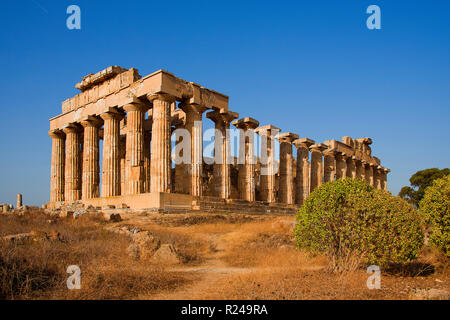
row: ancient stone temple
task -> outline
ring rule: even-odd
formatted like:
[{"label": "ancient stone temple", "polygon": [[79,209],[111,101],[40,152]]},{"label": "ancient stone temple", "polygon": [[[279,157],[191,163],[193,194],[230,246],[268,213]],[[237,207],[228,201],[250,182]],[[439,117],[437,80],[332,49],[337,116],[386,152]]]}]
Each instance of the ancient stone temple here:
[{"label": "ancient stone temple", "polygon": [[[113,66],[94,74],[87,75],[75,87],[82,92],[62,103],[62,114],[50,119],[50,136],[52,141],[50,202],[46,206],[53,208],[76,202],[99,207],[148,209],[222,211],[238,209],[243,211],[263,213],[294,213],[312,191],[323,183],[334,179],[359,178],[380,189],[387,189],[387,169],[381,166],[380,160],[371,154],[371,139],[344,137],[342,141],[332,140],[319,143],[291,132],[281,133],[279,128],[269,124],[261,124],[252,117],[239,118],[239,114],[229,110],[228,96],[177,77],[163,69],[142,78],[136,70]],[[203,156],[203,122],[205,118],[214,123],[214,157],[210,159]],[[239,149],[237,158],[230,155],[230,129],[239,130]],[[260,139],[260,155],[255,154],[256,134]],[[275,155],[275,141],[280,144],[278,161]],[[171,135],[175,136],[176,146],[172,151]]]}]

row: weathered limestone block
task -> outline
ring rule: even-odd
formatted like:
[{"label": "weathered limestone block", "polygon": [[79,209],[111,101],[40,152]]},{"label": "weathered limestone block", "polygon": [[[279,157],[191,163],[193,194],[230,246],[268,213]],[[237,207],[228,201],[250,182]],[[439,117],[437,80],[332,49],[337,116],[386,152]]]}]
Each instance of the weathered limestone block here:
[{"label": "weathered limestone block", "polygon": [[169,244],[162,244],[159,249],[155,252],[151,259],[154,262],[171,265],[172,264],[177,264],[181,263],[181,261],[180,257],[179,257],[176,249],[173,245]]},{"label": "weathered limestone block", "polygon": [[295,201],[294,184],[293,169],[293,165],[294,161],[292,153],[292,142],[300,137],[296,134],[288,132],[286,133],[278,134],[277,137],[280,142],[280,177],[279,198],[279,202],[289,204],[293,204]]}]

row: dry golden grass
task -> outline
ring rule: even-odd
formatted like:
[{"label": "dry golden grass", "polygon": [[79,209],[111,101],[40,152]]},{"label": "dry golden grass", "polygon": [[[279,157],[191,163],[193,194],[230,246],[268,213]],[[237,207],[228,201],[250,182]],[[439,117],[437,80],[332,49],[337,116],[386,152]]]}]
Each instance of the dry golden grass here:
[{"label": "dry golden grass", "polygon": [[[23,216],[11,215],[0,215],[0,235],[13,234],[27,232],[34,230],[45,232],[57,231],[64,237],[65,241],[37,241],[29,240],[22,243],[4,241],[0,241],[0,299],[31,299],[35,298],[56,299],[130,299],[142,292],[151,292],[176,287],[189,281],[192,277],[174,272],[168,272],[160,266],[132,260],[127,256],[126,249],[130,241],[127,236],[107,231],[100,227],[101,221],[96,217],[83,216],[76,220],[70,219],[56,219],[55,224],[48,224],[48,216],[38,212],[29,212]],[[66,272],[68,265],[77,265],[81,268],[82,276],[82,290],[67,290],[66,281],[69,276]]]},{"label": "dry golden grass", "polygon": [[[146,220],[138,216],[128,218],[115,226],[136,226],[149,231],[164,243],[170,243],[177,247],[184,264],[173,267],[132,260],[127,254],[126,249],[130,242],[129,236],[108,231],[103,220],[94,216],[83,216],[79,219],[56,219],[53,224],[47,223],[48,217],[38,211],[24,216],[0,215],[0,236],[37,230],[43,232],[59,231],[66,241],[26,241],[22,244],[0,241],[0,299],[191,299],[407,299],[412,288],[449,288],[448,261],[432,249],[424,249],[418,261],[407,265],[391,266],[382,270],[381,290],[369,290],[366,285],[367,277],[364,266],[355,272],[338,276],[323,269],[327,262],[325,256],[311,256],[295,248],[293,235],[292,216],[281,217],[229,218],[221,218],[217,215],[206,217],[167,215],[163,217],[163,223],[154,218]],[[70,265],[79,265],[82,271],[82,290],[68,290],[66,286],[66,268]]]}]

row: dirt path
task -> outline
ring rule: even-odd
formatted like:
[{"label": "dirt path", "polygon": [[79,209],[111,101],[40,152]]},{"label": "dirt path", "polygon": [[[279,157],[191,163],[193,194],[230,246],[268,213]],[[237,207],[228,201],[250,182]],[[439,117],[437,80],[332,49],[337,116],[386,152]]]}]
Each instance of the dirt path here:
[{"label": "dirt path", "polygon": [[[216,250],[205,258],[205,262],[197,266],[179,266],[173,267],[167,270],[173,271],[190,273],[198,277],[192,284],[177,288],[176,290],[157,293],[149,296],[140,296],[139,299],[170,300],[199,299],[208,299],[208,296],[205,297],[205,293],[220,289],[219,283],[223,283],[224,280],[231,275],[265,271],[276,272],[280,270],[287,269],[282,267],[258,267],[244,268],[228,266],[222,259],[229,249],[229,241],[238,231],[231,231],[222,234],[211,239],[216,246]],[[323,268],[322,266],[305,266],[303,270],[319,270]]]}]

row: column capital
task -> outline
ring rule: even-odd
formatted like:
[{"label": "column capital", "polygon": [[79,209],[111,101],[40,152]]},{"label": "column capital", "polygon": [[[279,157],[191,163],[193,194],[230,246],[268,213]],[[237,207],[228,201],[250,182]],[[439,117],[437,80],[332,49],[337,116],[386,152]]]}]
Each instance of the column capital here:
[{"label": "column capital", "polygon": [[294,144],[296,148],[304,148],[309,149],[310,146],[316,143],[315,142],[315,141],[311,139],[307,138],[300,138],[302,139],[297,139],[293,141],[293,145]]},{"label": "column capital", "polygon": [[100,117],[104,120],[112,120],[110,119],[118,120],[122,120],[124,116],[124,114],[115,109],[111,108],[106,112],[101,114]]},{"label": "column capital", "polygon": [[221,123],[225,125],[227,125],[231,123],[231,121],[239,117],[238,113],[222,109],[220,110],[215,110],[210,112],[206,114],[206,117],[210,119],[216,123]]},{"label": "column capital", "polygon": [[76,133],[81,132],[81,127],[76,123],[69,123],[71,124],[66,124],[62,129],[62,130],[65,134],[72,133]]},{"label": "column capital", "polygon": [[294,143],[292,142],[300,137],[297,134],[289,132],[285,132],[287,133],[280,133],[275,137],[282,143]]},{"label": "column capital", "polygon": [[143,103],[137,102],[133,102],[127,104],[122,107],[126,112],[134,111],[138,111],[145,112],[149,109],[149,106],[148,106]]},{"label": "column capital", "polygon": [[199,104],[198,104],[186,102],[183,102],[179,104],[179,108],[184,112],[187,114],[190,113],[196,113],[201,115],[203,113],[210,108],[207,107]]},{"label": "column capital", "polygon": [[281,129],[272,125],[266,125],[258,127],[255,130],[256,133],[260,135],[268,135],[270,136],[272,132],[277,132],[281,131]]},{"label": "column capital", "polygon": [[49,130],[48,133],[51,138],[60,139],[64,139],[65,137],[65,136],[62,130],[58,129],[54,129],[56,130]]},{"label": "column capital", "polygon": [[322,153],[324,151],[328,148],[325,144],[321,143],[319,143],[311,145],[309,149],[310,149],[311,152],[318,152]]},{"label": "column capital", "polygon": [[236,128],[246,130],[251,129],[255,129],[259,126],[259,122],[253,118],[249,117],[246,117],[241,119],[233,121],[232,123]]},{"label": "column capital", "polygon": [[81,125],[86,128],[87,127],[94,127],[98,128],[102,126],[103,122],[99,117],[89,115],[81,120]]},{"label": "column capital", "polygon": [[154,100],[159,100],[164,101],[170,103],[172,103],[176,101],[176,98],[173,96],[169,94],[163,93],[151,93],[147,94],[147,99],[153,103]]}]

